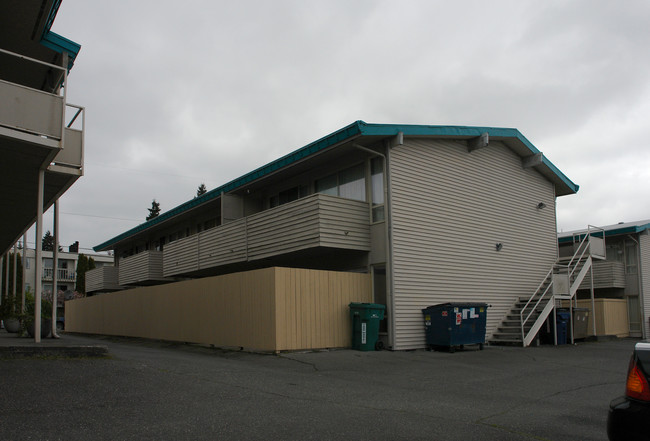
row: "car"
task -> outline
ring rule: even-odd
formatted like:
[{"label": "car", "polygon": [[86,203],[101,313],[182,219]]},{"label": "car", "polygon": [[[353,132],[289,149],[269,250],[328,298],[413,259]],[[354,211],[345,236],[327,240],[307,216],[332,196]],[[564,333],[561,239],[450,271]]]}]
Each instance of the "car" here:
[{"label": "car", "polygon": [[636,343],[629,365],[626,382],[625,395],[611,401],[607,421],[607,433],[610,441],[624,441],[646,440],[650,439],[650,341]]}]

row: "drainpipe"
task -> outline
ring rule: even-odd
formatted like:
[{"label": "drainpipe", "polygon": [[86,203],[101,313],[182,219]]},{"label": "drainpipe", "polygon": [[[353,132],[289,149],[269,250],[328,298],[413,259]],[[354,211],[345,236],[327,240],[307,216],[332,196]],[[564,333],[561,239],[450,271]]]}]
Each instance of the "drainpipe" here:
[{"label": "drainpipe", "polygon": [[[353,147],[366,152],[374,156],[380,156],[383,160],[383,178],[384,196],[385,224],[386,256],[386,271],[388,279],[387,283],[389,284],[387,293],[390,297],[390,303],[391,307],[389,325],[389,344],[392,349],[395,345],[395,322],[394,287],[392,266],[393,258],[393,251],[391,237],[389,230],[391,224],[390,220],[391,216],[391,212],[389,208],[389,196],[387,166],[388,160],[386,155],[355,143],[354,142]],[[401,145],[404,135],[400,132],[397,137]],[[371,202],[371,211],[372,209],[372,200]]]},{"label": "drainpipe", "polygon": [[628,233],[627,237],[636,243],[637,247],[636,246],[637,276],[636,280],[639,303],[639,309],[641,316],[641,329],[642,337],[644,337],[645,331],[645,322],[643,314],[644,308],[643,302],[644,298],[641,291],[640,280],[642,280],[642,270],[640,250],[640,242],[632,235]]}]

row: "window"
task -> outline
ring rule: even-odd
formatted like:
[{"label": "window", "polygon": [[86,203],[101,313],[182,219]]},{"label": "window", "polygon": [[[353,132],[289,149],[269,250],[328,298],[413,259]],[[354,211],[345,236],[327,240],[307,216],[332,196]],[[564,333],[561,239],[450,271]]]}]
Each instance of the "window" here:
[{"label": "window", "polygon": [[365,177],[364,164],[360,164],[332,175],[323,178],[316,181],[315,185],[317,193],[332,195],[362,201],[366,201]]},{"label": "window", "polygon": [[379,157],[376,157],[371,160],[371,179],[372,201],[372,221],[375,222],[383,221],[385,219],[384,208],[384,182],[383,159]]}]

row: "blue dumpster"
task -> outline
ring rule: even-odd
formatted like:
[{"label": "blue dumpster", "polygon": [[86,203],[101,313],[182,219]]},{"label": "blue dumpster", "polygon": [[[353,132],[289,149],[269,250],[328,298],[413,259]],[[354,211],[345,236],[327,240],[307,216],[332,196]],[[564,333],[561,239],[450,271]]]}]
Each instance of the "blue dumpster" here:
[{"label": "blue dumpster", "polygon": [[567,344],[568,340],[568,332],[570,320],[570,313],[568,309],[556,309],[556,326],[557,344],[560,345]]},{"label": "blue dumpster", "polygon": [[449,352],[454,352],[456,346],[463,347],[468,344],[478,344],[481,351],[485,342],[487,309],[488,305],[484,303],[470,303],[451,302],[430,306],[422,310],[424,320],[427,348],[436,349],[444,347],[448,348]]}]

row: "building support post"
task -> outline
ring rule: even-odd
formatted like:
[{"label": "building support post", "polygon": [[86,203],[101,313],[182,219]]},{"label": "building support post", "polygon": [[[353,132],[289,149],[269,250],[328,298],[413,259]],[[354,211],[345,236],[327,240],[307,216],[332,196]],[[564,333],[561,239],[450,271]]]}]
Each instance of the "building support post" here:
[{"label": "building support post", "polygon": [[[13,280],[13,285],[12,296],[14,301],[15,301],[17,292],[17,243],[15,243],[14,246],[14,253]],[[14,302],[14,306],[15,308],[15,304]]]},{"label": "building support post", "polygon": [[36,237],[35,250],[35,261],[34,266],[35,270],[34,315],[34,339],[35,343],[41,343],[41,309],[42,287],[42,250],[43,210],[45,170],[40,168],[38,177],[37,215],[35,233]]},{"label": "building support post", "polygon": [[593,333],[594,337],[596,337],[597,336],[596,331],[596,325],[595,302],[594,283],[593,270],[594,266],[593,265],[593,261],[590,270],[589,268],[590,276],[590,282],[591,304],[591,310]]},{"label": "building support post", "polygon": [[27,235],[28,234],[24,233],[23,238],[23,242],[22,265],[22,271],[23,277],[22,275],[21,292],[21,309],[20,311],[22,315],[25,310],[25,286],[26,274],[27,264],[26,266],[27,258]]},{"label": "building support post", "polygon": [[52,338],[59,338],[56,332],[57,311],[58,303],[58,261],[59,239],[59,214],[58,199],[54,203],[54,209],[53,224],[54,236],[53,240],[54,244],[53,253],[53,277],[52,300],[52,309],[51,332]]}]

